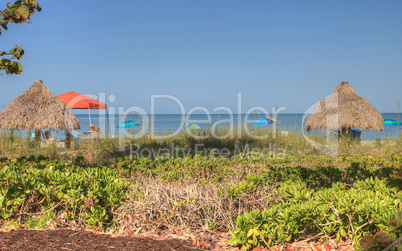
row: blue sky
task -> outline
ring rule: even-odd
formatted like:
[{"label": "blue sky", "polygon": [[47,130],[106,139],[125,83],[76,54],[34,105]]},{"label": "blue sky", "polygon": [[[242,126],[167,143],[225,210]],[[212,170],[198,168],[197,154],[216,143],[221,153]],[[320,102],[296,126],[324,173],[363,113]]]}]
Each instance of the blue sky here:
[{"label": "blue sky", "polygon": [[[196,106],[203,106],[212,112],[215,107],[226,106],[237,112],[237,92],[242,93],[242,108],[244,113],[251,106],[262,106],[270,110],[275,105],[285,106],[288,113],[304,112],[309,106],[328,95],[343,81],[348,81],[360,95],[366,98],[381,112],[397,112],[397,100],[402,101],[402,1],[298,1],[237,0],[215,1],[210,0],[130,1],[81,1],[41,1],[43,11],[34,15],[31,24],[11,25],[0,37],[0,49],[5,50],[22,44],[26,54],[21,62],[24,68],[23,75],[0,75],[1,92],[0,99],[1,104],[7,103],[27,89],[36,79],[40,79],[55,94],[71,91],[96,95],[100,92],[116,96],[116,101],[109,106],[142,106],[149,114],[150,110],[151,95],[166,94],[175,96],[182,101],[187,111]],[[179,107],[171,101],[159,99],[156,103],[156,113],[179,113]],[[4,7],[6,1],[1,1],[0,8]]]}]

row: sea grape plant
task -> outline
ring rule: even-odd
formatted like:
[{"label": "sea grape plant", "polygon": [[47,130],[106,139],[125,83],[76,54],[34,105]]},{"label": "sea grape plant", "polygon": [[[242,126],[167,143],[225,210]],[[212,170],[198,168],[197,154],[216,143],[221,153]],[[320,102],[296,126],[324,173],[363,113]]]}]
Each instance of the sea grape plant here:
[{"label": "sea grape plant", "polygon": [[[0,35],[2,35],[2,29],[7,30],[10,23],[26,23],[35,12],[40,12],[41,10],[38,4],[38,0],[19,0],[12,3],[7,3],[6,8],[0,11]],[[15,46],[15,48],[5,51],[0,50],[0,71],[4,70],[8,74],[21,74],[23,70],[22,66],[19,62],[14,60],[20,60],[24,54],[24,50],[19,46]]]}]

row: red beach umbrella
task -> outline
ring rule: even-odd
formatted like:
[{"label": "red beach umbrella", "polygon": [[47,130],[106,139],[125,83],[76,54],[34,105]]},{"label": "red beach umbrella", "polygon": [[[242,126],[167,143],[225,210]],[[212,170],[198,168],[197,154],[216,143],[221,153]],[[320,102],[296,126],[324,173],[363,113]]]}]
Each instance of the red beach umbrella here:
[{"label": "red beach umbrella", "polygon": [[107,109],[107,105],[104,103],[90,97],[71,91],[66,93],[64,93],[56,96],[65,102],[69,109],[88,109],[89,111],[89,116],[90,122],[91,124],[90,111],[92,109],[105,109],[107,113],[107,116],[109,128],[109,133],[110,131],[109,117],[108,114]]}]

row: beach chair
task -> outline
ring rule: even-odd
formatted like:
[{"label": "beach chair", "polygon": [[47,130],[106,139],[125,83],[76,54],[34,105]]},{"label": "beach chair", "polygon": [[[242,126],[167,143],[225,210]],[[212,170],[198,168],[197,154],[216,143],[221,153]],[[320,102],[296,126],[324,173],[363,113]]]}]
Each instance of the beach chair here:
[{"label": "beach chair", "polygon": [[91,125],[89,129],[89,131],[81,133],[82,134],[77,135],[77,137],[81,140],[90,139],[98,137],[98,135],[101,131],[100,128],[96,128],[94,125]]},{"label": "beach chair", "polygon": [[[50,145],[53,142],[54,138],[51,138],[50,135],[50,129],[45,129],[40,131],[40,143],[41,147],[46,147]],[[36,136],[34,131],[31,135],[31,144],[34,144]]]},{"label": "beach chair", "polygon": [[100,128],[97,128],[93,125],[91,125],[89,130],[88,132],[84,132],[83,134],[90,135],[96,134],[100,132]]},{"label": "beach chair", "polygon": [[51,138],[50,135],[51,130],[49,129],[43,129],[45,130],[41,130],[41,146],[43,147],[47,147],[52,144],[52,143],[54,139],[55,138]]}]

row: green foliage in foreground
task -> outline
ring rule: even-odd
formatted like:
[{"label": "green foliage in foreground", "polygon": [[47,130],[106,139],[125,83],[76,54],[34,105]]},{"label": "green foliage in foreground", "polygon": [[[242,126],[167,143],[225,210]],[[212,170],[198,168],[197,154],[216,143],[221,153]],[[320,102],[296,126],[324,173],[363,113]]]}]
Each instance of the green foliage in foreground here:
[{"label": "green foliage in foreground", "polygon": [[83,167],[69,164],[64,162],[52,161],[45,159],[32,157],[28,159],[26,158],[14,159],[1,163],[0,180],[0,215],[2,219],[6,220],[21,216],[38,213],[45,213],[51,211],[57,212],[62,211],[67,212],[70,219],[79,221],[88,226],[101,226],[108,222],[113,211],[124,201],[129,185],[128,181],[120,177],[117,171],[106,167]]},{"label": "green foliage in foreground", "polygon": [[[376,158],[344,155],[336,159],[323,156],[307,156],[297,157],[287,156],[282,159],[274,159],[264,156],[251,154],[225,158],[205,157],[198,155],[187,158],[171,158],[167,155],[156,159],[120,158],[112,160],[110,164],[101,166],[84,164],[81,157],[70,163],[39,157],[0,160],[0,219],[5,224],[15,225],[17,219],[23,218],[22,224],[28,227],[41,227],[50,219],[57,221],[57,216],[66,211],[70,220],[75,220],[84,226],[110,228],[119,227],[114,221],[114,212],[129,199],[139,201],[143,200],[141,188],[143,181],[150,177],[169,183],[182,183],[190,181],[205,186],[218,186],[216,196],[238,201],[239,205],[247,202],[242,199],[247,195],[254,195],[263,190],[265,194],[257,203],[259,208],[242,215],[234,215],[236,228],[231,231],[232,239],[229,244],[238,245],[245,249],[266,244],[282,243],[317,235],[321,237],[352,238],[357,243],[365,236],[374,235],[381,230],[396,237],[401,234],[401,226],[392,221],[402,209],[402,199],[400,190],[402,179],[397,175],[402,166],[402,157],[398,156]],[[218,226],[219,222],[209,221],[209,227],[214,228]],[[32,213],[42,215],[40,219],[31,218]],[[180,201],[193,201],[193,198],[187,198]],[[213,208],[213,204],[207,206]]]},{"label": "green foliage in foreground", "polygon": [[[228,243],[232,245],[241,245],[243,250],[262,245],[278,244],[294,240],[306,239],[308,235],[334,237],[338,240],[343,237],[348,237],[358,243],[362,237],[370,233],[374,234],[379,231],[388,238],[385,244],[390,244],[402,231],[401,224],[394,224],[393,219],[402,212],[402,193],[400,189],[402,185],[401,173],[397,176],[391,175],[401,168],[401,158],[394,156],[391,161],[379,158],[348,156],[344,155],[338,159],[339,163],[351,162],[350,166],[345,168],[330,168],[324,167],[308,175],[310,169],[303,170],[299,167],[293,168],[283,176],[275,175],[279,181],[270,201],[269,207],[264,211],[256,210],[237,217],[235,231],[230,231],[232,238]],[[253,178],[259,180],[258,184],[264,184],[260,176]],[[247,184],[256,184],[254,180]],[[278,194],[281,199],[275,199]],[[357,244],[355,248],[361,248]]]},{"label": "green foliage in foreground", "polygon": [[342,183],[334,183],[331,188],[319,189],[309,189],[303,181],[291,181],[281,182],[278,187],[278,193],[282,195],[282,200],[269,207],[266,211],[256,210],[238,217],[236,221],[236,229],[231,231],[232,239],[229,243],[233,245],[242,244],[244,249],[261,245],[264,239],[269,244],[277,244],[305,238],[307,234],[324,234],[328,236],[335,236],[337,241],[343,237],[360,240],[363,235],[369,233],[374,233],[378,230],[385,230],[397,235],[401,234],[402,228],[392,225],[392,220],[401,208],[402,204],[402,195],[395,189],[389,188],[385,179],[380,180],[377,177],[355,182],[350,189]]}]

